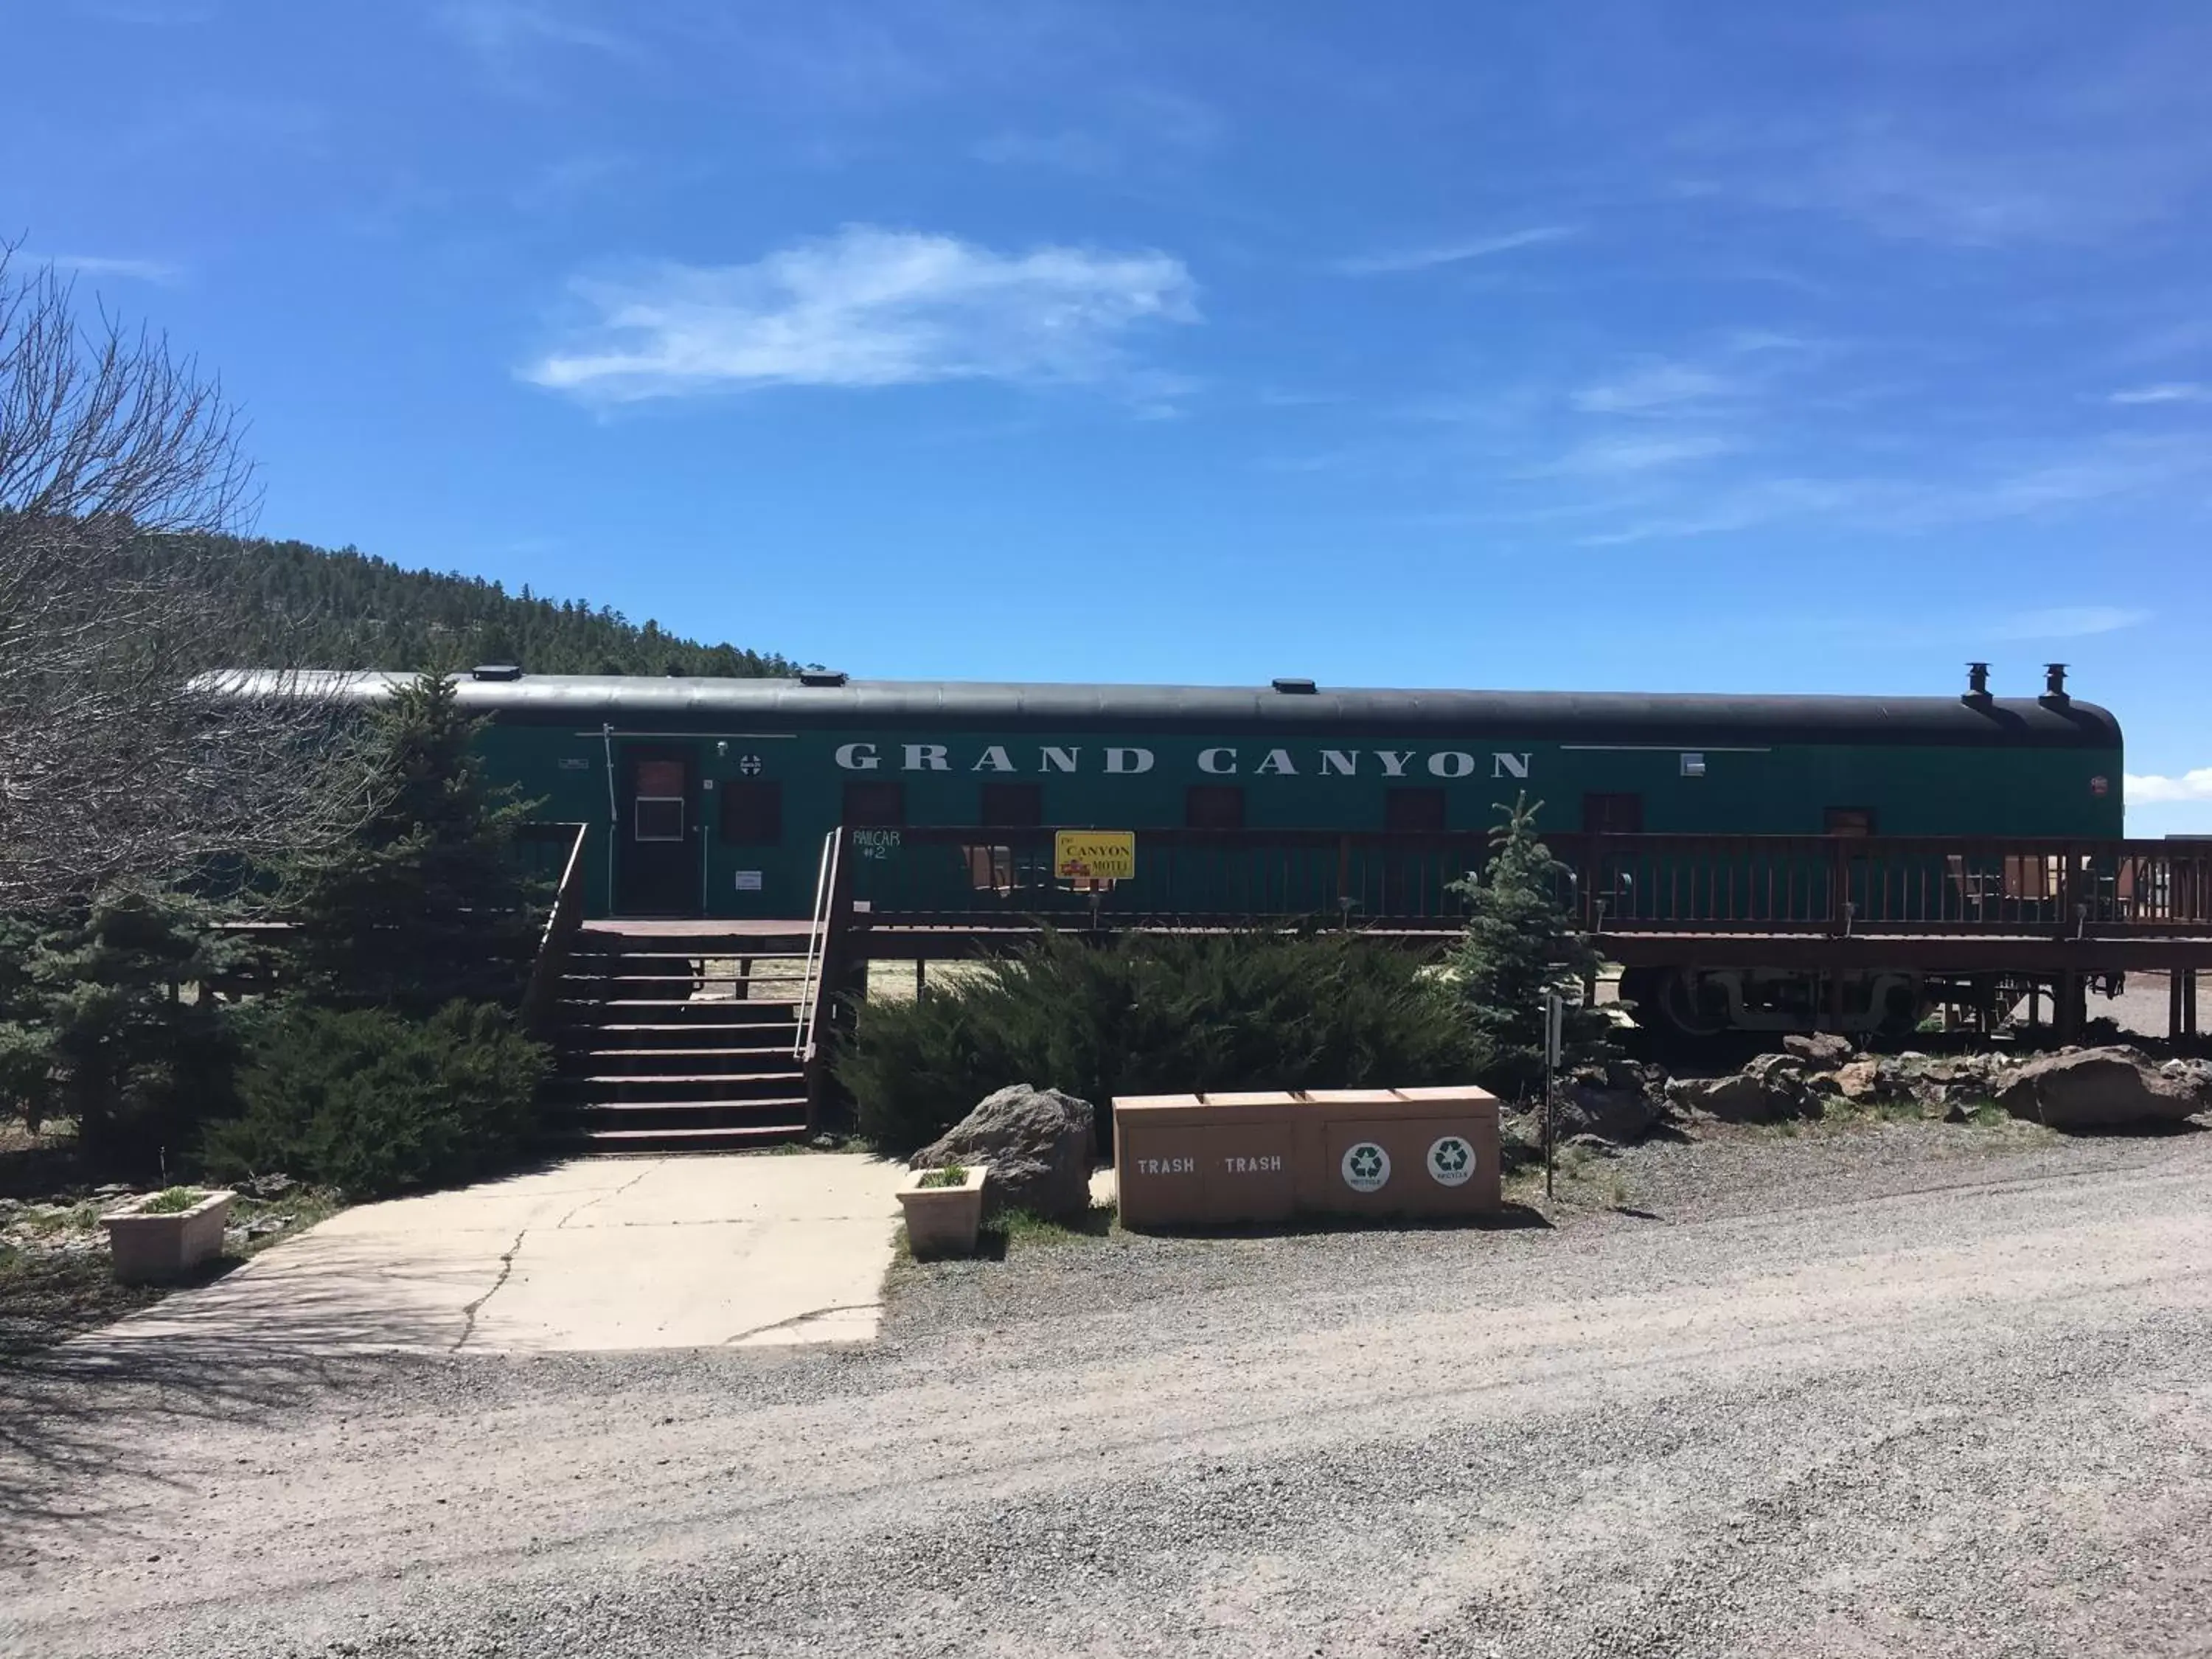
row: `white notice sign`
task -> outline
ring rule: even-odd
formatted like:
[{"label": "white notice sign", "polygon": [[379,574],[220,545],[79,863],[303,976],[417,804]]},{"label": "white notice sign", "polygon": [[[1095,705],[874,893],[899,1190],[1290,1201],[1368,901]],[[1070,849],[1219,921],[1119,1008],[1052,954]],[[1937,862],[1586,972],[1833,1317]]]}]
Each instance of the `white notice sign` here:
[{"label": "white notice sign", "polygon": [[763,890],[763,872],[757,870],[741,870],[735,872],[735,890],[740,891],[759,891]]}]

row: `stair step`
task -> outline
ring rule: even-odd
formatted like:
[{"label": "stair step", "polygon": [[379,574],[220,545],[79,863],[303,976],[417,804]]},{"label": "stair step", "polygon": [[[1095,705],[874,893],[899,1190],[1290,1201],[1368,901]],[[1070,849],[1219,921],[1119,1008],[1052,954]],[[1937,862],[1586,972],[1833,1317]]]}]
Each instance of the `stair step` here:
[{"label": "stair step", "polygon": [[599,998],[564,998],[562,1006],[578,1012],[602,1012],[611,1010],[682,1008],[687,1017],[696,1017],[702,1012],[792,1018],[798,1005],[787,997],[752,999],[725,995],[674,1000],[648,994],[639,996],[619,995]]},{"label": "stair step", "polygon": [[803,1117],[806,1102],[804,1095],[781,1095],[748,1099],[716,1099],[665,1101],[595,1101],[572,1107],[572,1115],[582,1117],[605,1115],[633,1115],[651,1113],[695,1115],[714,1111],[755,1113],[773,1109],[797,1111]]},{"label": "stair step", "polygon": [[[639,1048],[579,1048],[568,1051],[570,1058],[581,1061],[595,1062],[629,1059],[664,1060],[727,1059],[757,1060],[764,1053],[774,1053],[773,1048],[766,1045],[744,1047],[691,1048],[688,1047]],[[696,1027],[678,1028],[688,1035],[696,1034]]]},{"label": "stair step", "polygon": [[782,1071],[653,1071],[640,1076],[635,1073],[618,1073],[611,1078],[561,1078],[556,1081],[572,1084],[605,1084],[623,1088],[636,1088],[643,1084],[670,1086],[695,1086],[698,1084],[794,1084],[805,1075],[797,1066],[785,1066]]},{"label": "stair step", "polygon": [[782,963],[801,972],[807,963],[806,951],[568,951],[568,964],[574,968],[587,963]]},{"label": "stair step", "polygon": [[787,974],[740,973],[693,970],[657,964],[650,970],[638,971],[625,968],[605,973],[568,973],[563,975],[563,985],[592,988],[626,985],[649,987],[714,985],[718,986],[747,985],[757,982],[766,985],[798,985],[804,981],[804,975],[796,969]]},{"label": "stair step", "polygon": [[807,1131],[803,1122],[764,1126],[656,1129],[600,1129],[575,1131],[572,1136],[593,1146],[643,1150],[658,1142],[708,1151],[716,1146],[743,1146],[802,1139]]}]

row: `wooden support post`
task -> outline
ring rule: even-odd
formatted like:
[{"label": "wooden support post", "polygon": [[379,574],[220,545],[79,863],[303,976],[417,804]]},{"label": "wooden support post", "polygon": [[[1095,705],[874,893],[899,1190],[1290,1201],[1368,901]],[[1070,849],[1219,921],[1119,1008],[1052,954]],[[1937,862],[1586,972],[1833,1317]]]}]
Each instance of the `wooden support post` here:
[{"label": "wooden support post", "polygon": [[921,998],[925,988],[926,976],[926,959],[917,955],[915,963],[915,995],[917,1001]]},{"label": "wooden support post", "polygon": [[2061,975],[2057,992],[2058,1004],[2056,1012],[2057,1034],[2062,1045],[2079,1042],[2086,1016],[2086,984],[2083,975],[2069,969]]},{"label": "wooden support post", "polygon": [[2184,1008],[2184,994],[2187,981],[2187,969],[2174,969],[2168,972],[2168,1005],[2169,1040],[2179,1039],[2186,1034]]}]

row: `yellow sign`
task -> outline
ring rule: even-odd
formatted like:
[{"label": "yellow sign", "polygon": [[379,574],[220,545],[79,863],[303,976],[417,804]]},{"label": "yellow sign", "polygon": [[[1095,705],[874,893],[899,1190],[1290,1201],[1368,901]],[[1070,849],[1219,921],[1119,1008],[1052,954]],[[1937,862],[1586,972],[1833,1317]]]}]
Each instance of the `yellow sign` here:
[{"label": "yellow sign", "polygon": [[1062,830],[1055,832],[1054,866],[1060,879],[1088,880],[1133,879],[1135,873],[1135,836],[1132,830]]}]

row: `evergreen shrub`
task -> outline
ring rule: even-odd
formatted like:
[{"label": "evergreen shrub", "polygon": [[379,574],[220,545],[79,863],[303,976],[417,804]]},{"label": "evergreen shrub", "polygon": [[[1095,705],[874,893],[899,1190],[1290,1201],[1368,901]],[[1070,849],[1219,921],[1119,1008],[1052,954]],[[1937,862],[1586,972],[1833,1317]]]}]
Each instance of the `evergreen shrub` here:
[{"label": "evergreen shrub", "polygon": [[1609,1016],[1580,1004],[1582,985],[1599,971],[1599,957],[1585,936],[1577,931],[1568,897],[1567,870],[1538,836],[1536,823],[1542,805],[1522,797],[1508,809],[1492,832],[1492,854],[1485,869],[1451,885],[1469,908],[1465,931],[1448,964],[1461,1018],[1488,1058],[1481,1081],[1504,1099],[1523,1097],[1541,1090],[1545,1050],[1544,1012],[1547,997],[1555,993],[1567,1000],[1562,1034],[1563,1065],[1587,1063],[1612,1056]]},{"label": "evergreen shrub", "polygon": [[548,902],[547,883],[526,871],[516,841],[533,807],[514,787],[491,784],[474,742],[484,722],[462,711],[451,678],[428,672],[395,689],[374,712],[367,751],[374,809],[343,842],[300,860],[289,872],[278,904],[295,925],[297,991],[315,1003],[349,1007],[386,1006],[424,1015],[453,1000],[519,1002]]},{"label": "evergreen shrub", "polygon": [[275,1171],[339,1188],[356,1199],[476,1178],[510,1163],[521,1153],[535,1127],[534,1101],[550,1065],[547,1049],[517,1032],[511,1014],[497,1006],[456,1001],[422,1020],[384,1009],[338,1010],[293,1003],[273,1010],[258,1034],[239,1082],[245,1109],[236,1119],[210,1126],[204,1150],[207,1170],[224,1179]]},{"label": "evergreen shrub", "polygon": [[1414,1085],[1468,1081],[1486,1058],[1455,1015],[1449,990],[1422,954],[1340,934],[1252,933],[1186,938],[1123,936],[1101,945],[1050,932],[1021,955],[909,1001],[862,1001],[836,1065],[839,1079],[855,1100],[860,1133],[885,1155],[903,1158],[943,1133],[995,1089],[1021,1081],[1059,1088],[1089,1100],[1099,1109],[1101,1145],[1108,1144],[1109,1102],[1116,1095],[1232,1090]]},{"label": "evergreen shrub", "polygon": [[243,945],[219,929],[215,908],[181,896],[120,892],[102,895],[74,915],[33,927],[19,919],[0,933],[8,957],[0,981],[0,1103],[34,1129],[48,1115],[76,1119],[79,1145],[91,1167],[106,1173],[143,1176],[189,1152],[203,1121],[234,1110],[238,1042],[228,1009],[209,994],[209,984],[233,967]]}]

